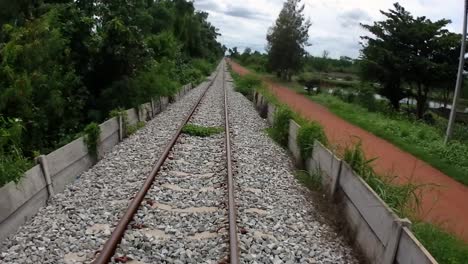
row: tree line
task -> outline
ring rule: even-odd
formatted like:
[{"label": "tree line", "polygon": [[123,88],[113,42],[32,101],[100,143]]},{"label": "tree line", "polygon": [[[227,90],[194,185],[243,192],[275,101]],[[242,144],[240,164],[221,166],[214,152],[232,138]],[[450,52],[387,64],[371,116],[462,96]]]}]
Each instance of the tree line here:
[{"label": "tree line", "polygon": [[[33,156],[33,152],[47,152],[67,142],[89,122],[104,120],[112,109],[133,107],[148,101],[152,97],[172,95],[181,85],[191,82],[198,82],[211,72],[215,63],[224,53],[224,47],[217,42],[218,30],[207,21],[208,13],[195,10],[193,1],[183,0],[0,0],[0,104],[2,141],[15,138],[16,151],[21,148],[26,156]],[[17,126],[24,128],[20,139],[6,132]],[[0,145],[3,158],[9,152],[13,142]],[[17,128],[14,133],[20,133]]]},{"label": "tree line", "polygon": [[359,58],[355,59],[342,56],[339,60],[330,58],[326,51],[322,57],[312,56],[306,51],[306,47],[310,46],[308,31],[311,25],[310,21],[304,16],[304,6],[300,0],[287,0],[274,24],[267,33],[267,40],[266,55],[254,52],[240,54],[235,48],[230,50],[230,55],[236,57],[242,62],[259,62],[266,71],[275,73],[284,80],[291,80],[291,76],[305,71],[313,71],[326,72],[330,70],[344,71],[358,74],[364,82],[369,82],[376,86],[376,92],[388,99],[391,106],[397,112],[400,108],[400,101],[405,98],[414,98],[416,102],[416,116],[421,119],[428,109],[428,103],[432,93],[436,93],[444,102],[448,102],[455,84],[460,50],[461,35],[449,31],[446,26],[452,21],[445,19],[434,21],[424,16],[415,17],[398,3],[393,4],[393,9],[381,12],[384,17],[383,21],[377,21],[369,25],[361,25],[369,33],[361,37],[361,49]]}]

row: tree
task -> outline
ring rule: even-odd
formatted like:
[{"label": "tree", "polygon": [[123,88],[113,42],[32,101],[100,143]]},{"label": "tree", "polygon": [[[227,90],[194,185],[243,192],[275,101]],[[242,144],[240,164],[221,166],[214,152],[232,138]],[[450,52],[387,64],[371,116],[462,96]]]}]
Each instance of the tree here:
[{"label": "tree", "polygon": [[388,12],[380,11],[387,19],[383,21],[374,22],[374,25],[361,25],[366,29],[374,36],[364,36],[360,38],[364,40],[362,44],[363,48],[361,51],[361,77],[365,80],[376,81],[380,83],[381,87],[378,92],[388,99],[395,110],[399,110],[401,99],[405,98],[407,94],[402,85],[404,69],[405,53],[407,49],[406,44],[399,41],[410,38],[409,29],[413,19],[409,12],[398,4],[395,4],[395,9]]},{"label": "tree", "polygon": [[456,73],[457,55],[459,50],[455,34],[451,33],[445,28],[451,21],[443,19],[434,22],[424,16],[415,18],[399,4],[395,2],[394,9],[387,12],[381,11],[387,20],[376,22],[372,25],[362,25],[374,35],[361,37],[365,41],[361,54],[362,61],[361,65],[362,75],[365,79],[378,81],[381,85],[380,93],[390,100],[393,107],[398,111],[400,100],[413,95],[417,101],[416,112],[418,118],[422,118],[427,108],[427,103],[430,91],[439,85],[446,85],[454,80]]},{"label": "tree", "polygon": [[311,25],[310,20],[306,20],[303,14],[304,9],[304,5],[300,6],[300,0],[287,0],[284,4],[282,9],[275,23],[275,25],[270,28],[267,34],[267,47],[269,68],[276,72],[278,76],[284,79],[290,80],[293,74],[302,68],[303,59],[306,54],[305,47],[309,45],[308,40],[308,31]]}]

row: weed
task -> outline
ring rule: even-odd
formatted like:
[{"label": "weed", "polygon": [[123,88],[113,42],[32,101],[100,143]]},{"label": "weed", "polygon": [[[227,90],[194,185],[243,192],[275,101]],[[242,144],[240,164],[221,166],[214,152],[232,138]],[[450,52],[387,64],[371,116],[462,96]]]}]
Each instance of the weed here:
[{"label": "weed", "polygon": [[281,107],[278,107],[274,115],[274,119],[272,127],[269,131],[270,136],[277,142],[281,145],[283,146],[287,146],[288,141],[289,127],[289,123],[291,118],[292,120],[292,112],[288,107],[284,106],[279,106]]},{"label": "weed", "polygon": [[184,133],[193,136],[204,137],[208,137],[215,134],[221,133],[225,129],[218,127],[208,127],[200,126],[192,124],[187,124],[182,128],[182,133]]},{"label": "weed", "polygon": [[378,175],[374,170],[372,163],[377,158],[367,159],[362,148],[361,141],[357,142],[354,146],[345,148],[343,160],[347,162],[351,167],[378,195],[391,209],[401,216],[407,214],[411,206],[419,206],[419,196],[418,189],[422,186],[409,183],[396,185],[392,182],[396,177]]},{"label": "weed", "polygon": [[113,110],[110,112],[110,117],[121,117],[122,119],[122,127],[123,131],[127,131],[128,126],[129,126],[128,122],[128,118],[127,111],[122,108],[118,108]]},{"label": "weed", "polygon": [[318,191],[322,190],[322,184],[320,171],[315,171],[312,173],[307,172],[309,171],[299,170],[295,172],[295,175],[299,182],[309,189],[314,191]]},{"label": "weed", "polygon": [[84,132],[84,141],[91,156],[92,156],[97,159],[98,149],[98,145],[100,134],[100,128],[98,124],[93,122],[92,122],[85,127]]},{"label": "weed", "polygon": [[262,86],[262,80],[256,76],[252,74],[248,74],[244,76],[233,75],[233,76],[235,80],[235,90],[240,93],[249,98],[252,98],[255,90],[258,87]]},{"label": "weed", "polygon": [[127,135],[131,135],[135,133],[138,130],[144,127],[145,126],[145,122],[141,121],[138,122],[134,125],[128,125],[126,130],[127,134]]},{"label": "weed", "polygon": [[297,136],[297,143],[300,149],[302,159],[306,159],[311,156],[315,140],[317,140],[323,144],[328,146],[328,140],[323,130],[323,127],[318,123],[313,121],[309,122],[303,124],[299,130]]}]

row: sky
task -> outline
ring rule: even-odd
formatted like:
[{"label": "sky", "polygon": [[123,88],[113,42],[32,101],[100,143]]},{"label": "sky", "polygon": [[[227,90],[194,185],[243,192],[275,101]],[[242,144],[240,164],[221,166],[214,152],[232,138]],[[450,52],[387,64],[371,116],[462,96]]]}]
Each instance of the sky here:
[{"label": "sky", "polygon": [[[360,36],[367,33],[360,27],[360,23],[368,24],[383,18],[379,11],[391,9],[396,0],[301,0],[305,5],[304,13],[312,22],[309,32],[309,41],[312,45],[306,48],[311,55],[321,56],[324,50],[328,50],[331,57],[337,58],[341,56],[358,57],[360,48]],[[209,13],[209,21],[218,28],[222,35],[218,40],[229,48],[236,46],[241,52],[246,46],[264,53],[266,42],[267,29],[273,25],[283,5],[284,0],[194,0],[195,8]],[[446,18],[453,22],[447,28],[459,34],[462,30],[463,0],[404,0],[398,2],[415,16],[425,16],[433,20]]]}]

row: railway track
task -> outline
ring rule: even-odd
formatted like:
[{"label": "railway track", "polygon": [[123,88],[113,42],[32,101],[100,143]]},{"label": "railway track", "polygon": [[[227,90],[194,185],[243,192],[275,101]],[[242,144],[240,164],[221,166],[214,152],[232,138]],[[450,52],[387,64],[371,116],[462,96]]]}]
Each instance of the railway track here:
[{"label": "railway track", "polygon": [[[190,263],[239,263],[239,250],[237,238],[236,213],[228,109],[228,94],[225,87],[225,62],[223,61],[217,69],[217,74],[193,107],[162,152],[140,190],[136,193],[103,247],[96,255],[95,264],[110,263],[153,263],[157,262]],[[207,126],[224,127],[224,133],[204,138],[182,134],[182,128],[189,123]]]}]

